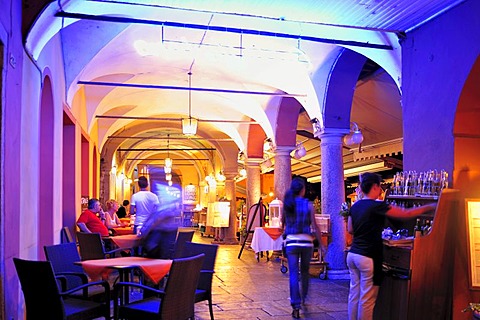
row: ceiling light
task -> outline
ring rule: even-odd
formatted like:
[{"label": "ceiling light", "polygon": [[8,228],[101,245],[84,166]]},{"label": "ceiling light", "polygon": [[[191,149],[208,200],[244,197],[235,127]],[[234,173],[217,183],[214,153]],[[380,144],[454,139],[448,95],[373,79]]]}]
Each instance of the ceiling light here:
[{"label": "ceiling light", "polygon": [[[167,134],[167,157],[165,159],[165,168],[170,168],[170,172],[171,172],[171,168],[173,163],[172,159],[169,156],[169,134]],[[167,171],[164,172],[167,173]]]},{"label": "ceiling light", "polygon": [[191,87],[192,89],[191,83],[191,79],[192,73],[188,71],[189,81],[189,92],[188,90],[189,97],[188,101],[189,113],[189,117],[186,119],[182,119],[182,131],[184,135],[195,135],[197,131],[198,120],[194,118],[192,118],[191,113]]},{"label": "ceiling light", "polygon": [[164,169],[164,173],[167,174],[172,172],[172,168],[170,167],[165,166]]},{"label": "ceiling light", "polygon": [[172,174],[171,173],[167,173],[166,175],[165,173],[165,178],[167,181],[171,181],[172,179]]},{"label": "ceiling light", "polygon": [[172,186],[173,183],[170,179],[168,182],[168,186]]}]

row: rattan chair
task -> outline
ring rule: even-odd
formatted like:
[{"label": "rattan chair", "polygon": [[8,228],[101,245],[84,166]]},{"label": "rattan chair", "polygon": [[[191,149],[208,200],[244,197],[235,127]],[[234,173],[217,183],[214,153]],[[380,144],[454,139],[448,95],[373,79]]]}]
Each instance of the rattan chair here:
[{"label": "rattan chair", "polygon": [[[25,299],[27,320],[41,320],[45,319],[54,320],[93,319],[103,317],[110,320],[110,288],[108,283],[104,281],[93,282],[61,292],[50,261],[32,261],[13,258],[14,263]],[[82,290],[87,287],[101,285],[104,287],[104,296],[103,300],[108,303],[101,303],[82,299],[78,299],[71,297],[71,293]]]},{"label": "rattan chair", "polygon": [[[74,242],[70,242],[48,246],[44,246],[45,255],[47,260],[51,262],[54,272],[56,276],[64,276],[66,280],[66,291],[87,283],[88,283],[88,276],[84,273],[83,269],[80,265],[76,265],[75,263],[81,261],[77,246]],[[99,286],[93,286],[84,289],[83,292],[77,292],[72,295],[87,299],[96,299],[103,295],[103,287]]]},{"label": "rattan chair", "polygon": [[118,248],[110,251],[106,251],[100,233],[90,233],[78,232],[77,237],[79,245],[81,260],[90,260],[103,259],[113,257],[118,253],[122,252],[130,252],[131,255],[133,251],[132,248]]},{"label": "rattan chair", "polygon": [[149,291],[158,296],[144,299],[121,305],[115,304],[114,319],[139,319],[146,320],[153,319],[176,320],[194,319],[195,292],[198,282],[202,265],[205,258],[204,253],[193,257],[183,258],[173,260],[168,279],[164,290],[159,290],[134,282],[120,282],[115,285],[114,290],[114,300],[117,301],[120,294],[125,287],[138,288],[145,291]]},{"label": "rattan chair", "polygon": [[183,253],[183,257],[194,256],[202,253],[205,254],[205,259],[203,263],[199,280],[195,295],[195,302],[208,301],[210,316],[211,320],[214,320],[212,300],[212,285],[215,263],[218,249],[218,245],[212,244],[203,244],[199,243],[187,242],[184,248]]},{"label": "rattan chair", "polygon": [[69,228],[70,227],[64,226],[61,231],[61,242],[64,243],[71,242],[75,242]]},{"label": "rattan chair", "polygon": [[184,257],[183,252],[184,247],[186,242],[188,242],[192,241],[194,234],[194,230],[183,230],[179,229],[177,235],[174,247],[173,259],[174,258]]}]

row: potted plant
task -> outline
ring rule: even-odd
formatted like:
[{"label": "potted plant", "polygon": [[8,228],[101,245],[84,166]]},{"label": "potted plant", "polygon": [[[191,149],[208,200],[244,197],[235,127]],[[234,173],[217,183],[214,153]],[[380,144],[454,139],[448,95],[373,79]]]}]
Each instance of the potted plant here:
[{"label": "potted plant", "polygon": [[348,219],[349,214],[350,216],[350,207],[348,203],[347,202],[343,202],[341,205],[341,209],[339,213],[344,219],[346,222]]},{"label": "potted plant", "polygon": [[462,312],[466,312],[471,311],[473,314],[473,319],[480,319],[480,303],[469,303],[469,306],[466,308],[462,310]]}]

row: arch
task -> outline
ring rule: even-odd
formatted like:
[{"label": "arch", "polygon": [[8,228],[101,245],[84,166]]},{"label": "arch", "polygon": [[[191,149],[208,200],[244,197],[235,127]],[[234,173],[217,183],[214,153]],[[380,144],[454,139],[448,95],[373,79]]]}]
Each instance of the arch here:
[{"label": "arch", "polygon": [[39,227],[38,236],[39,240],[38,251],[38,256],[43,256],[43,246],[49,244],[53,243],[53,193],[54,187],[53,183],[54,171],[54,161],[53,157],[54,151],[54,105],[51,79],[46,75],[41,93],[40,108],[39,139]]},{"label": "arch", "polygon": [[[361,70],[367,59],[363,56],[349,49],[343,49],[339,51],[330,71],[327,76],[328,78],[323,97],[324,101],[323,106],[324,110],[323,115],[323,122],[324,128],[350,129],[350,118],[352,102],[357,80]],[[319,98],[321,97],[321,93],[319,93]]]},{"label": "arch", "polygon": [[85,197],[89,198],[93,196],[90,194],[89,183],[89,162],[90,152],[89,141],[87,137],[83,134],[82,133],[81,142],[81,194],[82,198]]},{"label": "arch", "polygon": [[93,147],[92,156],[92,178],[91,176],[92,184],[92,195],[93,197],[98,199],[99,194],[98,189],[99,172],[98,169],[98,154],[96,146]]},{"label": "arch", "polygon": [[76,195],[76,150],[76,126],[74,121],[64,109],[63,116],[63,131],[62,178],[62,216],[63,226],[68,226],[72,231],[76,229],[76,202],[77,204]]},{"label": "arch", "polygon": [[299,100],[289,97],[285,98],[283,97],[279,107],[277,120],[276,123],[275,141],[277,146],[296,146],[296,133],[298,118],[303,106],[297,101]]},{"label": "arch", "polygon": [[[478,119],[480,119],[480,92],[478,92],[478,85],[480,82],[480,55],[476,60],[466,80],[459,99],[455,116],[453,129],[454,137],[454,165],[453,182],[454,188],[461,191],[461,195],[460,199],[469,198],[477,198],[480,193],[480,164],[478,160],[480,157],[480,128],[478,124]],[[466,225],[463,221],[466,221],[464,203],[460,201],[458,212],[460,214],[458,227],[456,227],[458,240],[457,251],[455,259],[455,274],[469,275],[469,270],[468,250],[464,244],[468,244]],[[470,288],[468,276],[456,277],[454,283],[454,310],[463,308],[470,302],[480,300],[480,294]]]}]

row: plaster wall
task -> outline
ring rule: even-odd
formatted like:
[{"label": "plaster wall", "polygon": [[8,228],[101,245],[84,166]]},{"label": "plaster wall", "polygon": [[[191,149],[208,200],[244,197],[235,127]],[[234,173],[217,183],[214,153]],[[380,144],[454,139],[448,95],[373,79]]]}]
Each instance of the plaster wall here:
[{"label": "plaster wall", "polygon": [[1,90],[2,126],[1,167],[0,182],[1,198],[0,234],[1,239],[0,260],[1,281],[0,286],[2,294],[0,318],[9,319],[13,318],[18,319],[22,312],[18,310],[18,298],[20,294],[18,282],[12,260],[12,256],[18,256],[19,252],[21,235],[19,231],[20,215],[21,188],[19,182],[21,150],[20,145],[22,129],[21,123],[22,119],[22,72],[24,55],[22,46],[21,23],[21,2],[0,0],[0,41],[3,45],[2,79]]},{"label": "plaster wall", "polygon": [[454,165],[454,148],[453,125],[458,100],[465,81],[472,66],[480,51],[480,21],[476,13],[480,12],[480,1],[467,1],[445,14],[407,34],[402,46],[403,75],[402,102],[403,109],[404,155],[404,170],[413,170],[422,171],[430,169],[444,169],[451,173]]}]

